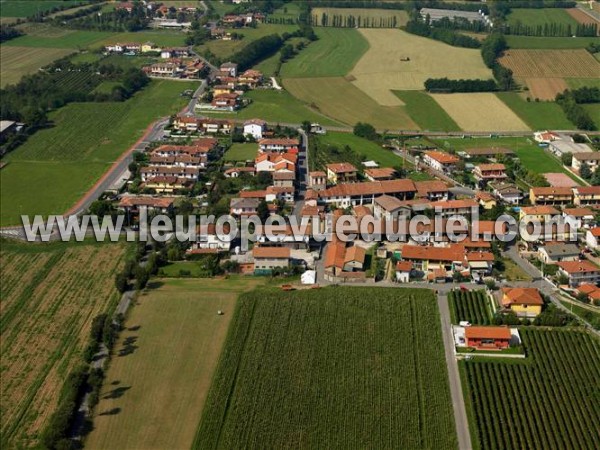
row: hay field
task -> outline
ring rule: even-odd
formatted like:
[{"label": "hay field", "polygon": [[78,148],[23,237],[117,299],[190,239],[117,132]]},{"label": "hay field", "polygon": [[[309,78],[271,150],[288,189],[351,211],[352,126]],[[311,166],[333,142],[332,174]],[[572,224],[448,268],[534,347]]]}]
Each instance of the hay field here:
[{"label": "hay field", "polygon": [[469,93],[467,94],[435,94],[431,95],[462,129],[468,131],[526,131],[530,129],[520,118],[493,93]]},{"label": "hay field", "polygon": [[[382,29],[361,29],[360,31],[370,44],[370,48],[358,62],[350,74],[354,79],[353,84],[363,91],[378,103],[385,106],[398,106],[403,104],[391,91],[396,90],[423,90],[425,79],[447,77],[451,79],[470,78],[478,78],[487,79],[492,78],[492,73],[483,63],[479,50],[453,47],[440,42],[410,34],[400,30]],[[411,61],[401,61],[408,57]]]},{"label": "hay field", "polygon": [[120,297],[114,286],[114,275],[125,253],[125,246],[115,244],[59,244],[32,246],[26,244],[4,243],[0,255],[2,270],[2,305],[0,327],[2,338],[0,346],[2,358],[1,386],[2,408],[1,422],[1,448],[29,448],[38,443],[38,434],[56,407],[65,378],[74,366],[82,363],[81,355],[88,342],[90,325],[93,317],[114,307]]},{"label": "hay field", "polygon": [[[383,28],[395,28],[387,22],[395,17],[396,19],[396,27],[405,26],[409,19],[407,12],[402,10],[367,9],[363,8],[345,8],[319,7],[312,9],[311,13],[313,17],[313,23],[317,26],[332,26],[332,16],[340,16],[344,18],[353,16],[358,22],[359,18],[361,23],[360,27]],[[329,16],[328,24],[322,25],[323,14]]]},{"label": "hay field", "polygon": [[[208,279],[155,280],[156,288],[147,290],[138,298],[125,324],[125,329],[115,347],[116,353],[111,362],[94,419],[94,429],[86,439],[85,447],[91,449],[185,449],[191,447],[203,408],[236,305],[238,294],[256,287],[261,281],[256,278],[233,278],[226,280]],[[219,317],[216,310],[223,310],[225,314]]]},{"label": "hay field", "polygon": [[39,48],[10,46],[2,45],[0,48],[0,59],[1,63],[0,80],[0,87],[19,82],[21,78],[25,75],[33,73],[42,67],[47,65],[55,60],[74,52],[73,50],[56,48]]},{"label": "hay field", "polygon": [[529,91],[528,97],[533,98],[531,99],[547,100],[553,101],[556,97],[557,94],[564,92],[568,87],[567,82],[562,78],[528,78],[525,80]]},{"label": "hay field", "polygon": [[516,78],[563,78],[567,77],[574,78],[598,78],[600,71],[600,64],[588,51],[581,49],[574,50],[509,50],[499,60],[502,65],[512,70]]},{"label": "hay field", "polygon": [[[326,115],[351,126],[360,121],[370,123],[378,129],[410,129],[415,130],[419,128],[408,115],[402,106],[382,106],[361,90],[344,78],[340,77],[327,77],[325,78],[290,78],[283,81],[285,88],[294,96],[303,101],[313,108]],[[402,105],[400,99],[395,103]]]}]

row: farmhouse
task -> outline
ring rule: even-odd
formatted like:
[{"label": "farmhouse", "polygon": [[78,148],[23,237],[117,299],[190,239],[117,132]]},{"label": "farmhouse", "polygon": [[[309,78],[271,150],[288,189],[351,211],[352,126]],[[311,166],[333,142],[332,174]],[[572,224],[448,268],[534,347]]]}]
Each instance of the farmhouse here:
[{"label": "farmhouse", "polygon": [[530,200],[533,205],[567,205],[573,203],[573,192],[571,188],[566,187],[562,188],[558,187],[534,187],[530,189]]},{"label": "farmhouse", "polygon": [[267,124],[264,120],[256,119],[252,119],[244,122],[244,130],[243,132],[244,136],[252,136],[255,140],[260,140],[263,138],[263,134],[266,130]]},{"label": "farmhouse", "polygon": [[535,317],[542,312],[543,300],[537,288],[515,288],[507,287],[502,289],[502,298],[501,303],[504,308],[510,310],[518,316],[521,317]]},{"label": "farmhouse", "polygon": [[457,164],[460,160],[457,156],[451,155],[447,153],[436,151],[429,151],[424,154],[423,158],[423,162],[431,167],[435,170],[445,173],[449,173],[455,170]]},{"label": "farmhouse", "polygon": [[588,261],[570,261],[566,262],[558,262],[559,269],[559,273],[568,277],[569,281],[569,286],[576,287],[583,283],[597,284],[600,280],[600,270],[595,265]]},{"label": "farmhouse", "polygon": [[297,153],[299,149],[300,143],[297,139],[261,139],[259,142],[259,152],[286,152]]},{"label": "farmhouse", "polygon": [[381,181],[390,180],[395,178],[396,173],[395,169],[391,168],[371,168],[364,171],[366,178],[370,181]]},{"label": "farmhouse", "polygon": [[483,350],[500,350],[509,348],[512,335],[510,329],[506,327],[494,327],[472,326],[465,328],[465,332],[466,346],[472,348]]},{"label": "farmhouse", "polygon": [[600,186],[582,186],[573,188],[573,194],[574,196],[573,203],[578,206],[600,206]]},{"label": "farmhouse", "polygon": [[264,247],[255,247],[252,251],[254,262],[254,273],[257,275],[269,275],[277,268],[285,268],[289,267],[290,263],[291,249],[284,247]]},{"label": "farmhouse", "polygon": [[572,163],[572,168],[578,172],[579,172],[583,164],[587,164],[591,171],[595,171],[600,164],[600,152],[587,152],[585,153],[577,153],[573,154]]},{"label": "farmhouse", "polygon": [[327,173],[327,179],[331,184],[346,183],[355,182],[357,179],[357,169],[352,164],[348,163],[336,163],[332,164],[328,164],[326,167]]},{"label": "farmhouse", "polygon": [[505,165],[503,164],[493,163],[495,164],[481,164],[476,166],[473,174],[477,180],[484,181],[501,181],[507,178]]},{"label": "farmhouse", "polygon": [[326,187],[327,174],[322,171],[314,171],[309,173],[309,185],[311,189],[318,190],[324,190]]},{"label": "farmhouse", "polygon": [[294,188],[295,175],[294,173],[286,172],[274,172],[273,175],[273,186],[277,187]]},{"label": "farmhouse", "polygon": [[403,179],[378,182],[352,183],[343,183],[324,190],[319,193],[319,197],[324,203],[331,204],[344,208],[350,206],[366,204],[373,204],[376,197],[386,194],[394,196],[402,200],[408,200],[414,198],[416,191],[414,183],[411,180]]}]

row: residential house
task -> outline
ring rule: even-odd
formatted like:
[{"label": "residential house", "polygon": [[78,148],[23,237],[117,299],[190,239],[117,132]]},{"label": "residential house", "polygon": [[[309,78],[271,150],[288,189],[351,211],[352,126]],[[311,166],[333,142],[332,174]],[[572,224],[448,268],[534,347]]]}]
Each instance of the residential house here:
[{"label": "residential house", "polygon": [[371,168],[364,171],[366,178],[370,181],[384,181],[393,179],[396,177],[396,173],[395,169],[391,168]]},{"label": "residential house", "polygon": [[278,171],[295,173],[295,165],[297,161],[297,155],[286,153],[281,154],[271,153],[262,153],[255,160],[255,167],[257,172],[273,172]]},{"label": "residential house", "polygon": [[577,153],[573,154],[571,167],[578,172],[581,170],[583,163],[586,163],[592,172],[595,171],[598,166],[600,166],[600,152],[585,152],[583,153]]},{"label": "residential house", "polygon": [[170,197],[160,197],[142,196],[128,195],[121,198],[118,204],[118,208],[124,211],[128,214],[132,214],[136,215],[144,210],[148,213],[170,213],[173,209],[173,204],[175,199]]},{"label": "residential house", "polygon": [[201,156],[192,156],[185,154],[180,154],[173,156],[162,156],[152,153],[151,152],[149,160],[149,166],[166,167],[173,167],[196,168],[201,169],[205,167],[207,158],[206,154],[201,154]]},{"label": "residential house", "polygon": [[322,202],[344,208],[351,206],[367,204],[374,204],[375,198],[385,194],[394,196],[402,200],[408,200],[414,198],[416,191],[415,185],[411,180],[405,179],[393,180],[377,182],[351,183],[342,183],[319,192],[319,196]]},{"label": "residential house", "polygon": [[573,188],[573,203],[578,206],[600,206],[600,186],[580,186]]},{"label": "residential house", "polygon": [[230,214],[234,216],[248,216],[257,214],[257,208],[260,202],[259,199],[253,198],[232,198],[230,201]]},{"label": "residential house", "polygon": [[212,89],[214,97],[220,95],[224,94],[229,94],[234,92],[234,86],[230,85],[214,85]]},{"label": "residential house", "polygon": [[298,153],[300,145],[299,139],[273,138],[275,139],[263,139],[259,140],[259,151],[264,153],[265,152],[294,153]]},{"label": "residential house", "polygon": [[551,206],[535,206],[531,207],[524,207],[520,209],[519,220],[526,222],[533,222],[544,223],[548,221],[552,218],[560,214],[558,210]]},{"label": "residential house", "polygon": [[200,169],[196,167],[178,167],[174,166],[170,167],[160,166],[148,166],[140,168],[140,173],[142,181],[145,182],[154,177],[175,177],[195,181],[198,179],[200,173]]},{"label": "residential house", "polygon": [[467,268],[465,258],[465,247],[459,244],[451,244],[447,247],[423,246],[407,244],[403,246],[401,253],[402,260],[411,262],[414,268],[425,273],[438,271],[440,270],[444,271],[446,277],[449,272],[464,272]]},{"label": "residential house", "polygon": [[600,280],[600,269],[590,262],[588,261],[568,261],[566,262],[558,262],[559,270],[559,274],[567,276],[569,280],[569,287],[577,287],[581,284],[587,283],[592,284],[597,284]]},{"label": "residential house", "polygon": [[560,135],[557,134],[549,131],[542,131],[538,132],[534,132],[534,140],[539,143],[544,144],[549,144],[552,142],[560,139]]},{"label": "residential house", "polygon": [[586,231],[586,244],[590,249],[597,250],[600,248],[600,227],[596,227]]},{"label": "residential house", "polygon": [[166,77],[174,77],[183,71],[181,64],[173,62],[162,62],[160,63],[155,63],[144,67],[143,70],[146,73],[151,76]]},{"label": "residential house", "polygon": [[455,215],[469,217],[474,211],[478,211],[479,207],[478,202],[473,199],[466,199],[464,200],[443,200],[430,203],[430,208],[443,217],[447,217]]},{"label": "residential house", "polygon": [[247,86],[252,89],[253,89],[260,85],[263,81],[263,74],[259,71],[248,69],[238,77],[238,84],[242,86]]},{"label": "residential house", "polygon": [[577,229],[586,228],[590,226],[595,223],[595,214],[591,209],[583,207],[577,208],[567,208],[563,210],[563,217],[565,218],[565,222],[569,224],[572,229]]},{"label": "residential house", "polygon": [[238,75],[238,64],[230,62],[225,62],[227,63],[223,63],[220,67],[221,72],[226,72],[232,77],[237,77]]},{"label": "residential house", "polygon": [[473,172],[474,177],[478,180],[486,182],[493,181],[504,181],[507,177],[506,173],[506,169],[505,164],[493,163],[491,164],[480,164],[476,166]]},{"label": "residential house", "polygon": [[357,171],[356,167],[349,163],[334,163],[326,165],[327,179],[330,183],[334,184],[343,183],[349,183],[357,181]]},{"label": "residential house", "polygon": [[391,221],[397,219],[399,215],[405,216],[409,216],[411,211],[410,208],[403,204],[403,202],[397,198],[389,195],[382,195],[382,196],[375,198],[374,207],[374,218],[386,221]]},{"label": "residential house", "polygon": [[284,202],[290,204],[294,203],[295,197],[294,199],[295,189],[292,187],[288,187],[270,186],[266,188],[266,193],[265,200],[268,202],[273,202],[279,200]]},{"label": "residential house", "polygon": [[487,210],[491,210],[497,206],[497,202],[495,198],[488,192],[484,191],[476,191],[475,198],[478,202],[480,206]]},{"label": "residential house", "polygon": [[255,140],[260,140],[263,138],[263,134],[267,128],[267,124],[264,120],[258,119],[253,119],[244,122],[243,131],[244,136],[252,136]]},{"label": "residential house", "polygon": [[537,288],[518,288],[506,287],[502,289],[502,296],[501,303],[504,308],[509,310],[516,314],[517,316],[531,318],[536,317],[541,314],[544,301]]},{"label": "residential house", "polygon": [[256,169],[253,167],[234,167],[228,169],[224,171],[224,176],[227,178],[236,178],[240,176],[245,173],[253,177],[256,173]]},{"label": "residential house", "polygon": [[293,188],[295,180],[295,173],[285,172],[279,171],[281,172],[276,172],[272,174],[273,180],[273,186],[278,187]]},{"label": "residential house", "polygon": [[156,193],[163,194],[173,194],[179,191],[192,187],[194,182],[190,179],[173,176],[156,176],[147,179],[141,186],[145,189],[153,189]]},{"label": "residential house", "polygon": [[359,271],[363,270],[364,265],[366,256],[366,252],[364,248],[356,245],[354,245],[346,249],[344,260],[343,271],[351,272],[354,271]]},{"label": "residential house", "polygon": [[191,55],[189,47],[173,47],[171,48],[165,48],[161,50],[161,57],[162,59],[190,57]]},{"label": "residential house", "polygon": [[447,185],[443,182],[439,180],[432,180],[428,181],[419,181],[415,182],[415,186],[417,191],[416,198],[422,198],[427,199],[431,201],[441,201],[448,200],[449,194],[449,189]]},{"label": "residential house", "polygon": [[471,326],[469,327],[465,327],[464,331],[467,347],[483,350],[500,350],[509,348],[512,336],[511,331],[508,327],[476,326]]},{"label": "residential house", "polygon": [[285,268],[289,267],[291,259],[291,249],[284,247],[265,247],[262,246],[258,247],[254,247],[252,251],[254,262],[254,273],[258,275],[269,275],[277,268]]},{"label": "residential house", "polygon": [[395,268],[396,276],[396,281],[402,283],[408,283],[410,280],[410,276],[414,267],[410,261],[398,261]]},{"label": "residential house", "polygon": [[322,190],[326,189],[326,185],[327,175],[324,171],[314,171],[309,173],[309,185],[312,189],[317,190]]},{"label": "residential house", "polygon": [[461,160],[457,157],[444,152],[436,151],[428,151],[424,153],[423,162],[431,167],[435,170],[445,173],[452,173],[456,168],[456,164]]},{"label": "residential house", "polygon": [[161,52],[162,49],[156,46],[153,42],[147,42],[141,45],[141,52],[144,53],[157,52]]},{"label": "residential house", "polygon": [[570,243],[553,243],[538,247],[538,258],[546,264],[555,264],[564,261],[578,261],[581,253],[577,245]]},{"label": "residential house", "polygon": [[224,94],[215,95],[210,105],[215,109],[223,111],[228,111],[232,112],[240,108],[240,95],[236,93],[222,93]]},{"label": "residential house", "polygon": [[593,151],[587,144],[577,143],[573,142],[569,137],[569,140],[565,139],[561,139],[553,141],[549,143],[549,150],[555,154],[559,158],[564,154],[569,153],[574,154],[585,153],[589,153]]},{"label": "residential house", "polygon": [[530,190],[530,200],[533,205],[555,205],[564,206],[573,203],[573,192],[571,188],[565,187],[532,187]]},{"label": "residential house", "polygon": [[491,183],[487,186],[492,189],[493,195],[499,200],[505,203],[512,205],[518,205],[522,201],[524,197],[521,191],[513,184],[500,182],[501,183]]}]

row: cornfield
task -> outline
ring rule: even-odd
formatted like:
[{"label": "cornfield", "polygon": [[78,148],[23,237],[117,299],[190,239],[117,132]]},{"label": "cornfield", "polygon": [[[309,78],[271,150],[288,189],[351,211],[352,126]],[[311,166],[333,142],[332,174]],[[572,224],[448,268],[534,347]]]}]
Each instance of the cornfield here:
[{"label": "cornfield", "polygon": [[193,446],[197,449],[234,448],[424,448],[449,449],[457,446],[439,319],[435,298],[430,291],[413,289],[378,289],[333,287],[319,290],[308,290],[289,293],[265,289],[244,295],[239,302]]},{"label": "cornfield", "polygon": [[487,362],[469,361],[465,363],[469,400],[473,408],[480,447],[484,449],[597,449],[600,432],[600,346],[595,338],[583,332],[568,330],[541,330],[519,329],[530,361],[516,362]]},{"label": "cornfield", "polygon": [[454,290],[447,295],[450,303],[453,322],[457,323],[461,321],[467,321],[472,324],[487,325],[491,323],[492,319],[491,306],[489,300],[485,291],[462,291]]}]

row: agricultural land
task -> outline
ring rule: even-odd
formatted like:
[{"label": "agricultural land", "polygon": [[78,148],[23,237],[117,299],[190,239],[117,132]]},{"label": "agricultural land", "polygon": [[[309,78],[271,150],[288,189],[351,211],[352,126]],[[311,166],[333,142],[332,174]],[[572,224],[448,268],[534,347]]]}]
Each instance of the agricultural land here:
[{"label": "agricultural land", "polygon": [[[225,279],[182,279],[174,280],[158,279],[151,282],[150,288],[137,298],[117,343],[94,419],[94,429],[86,440],[86,447],[92,449],[139,448],[150,449],[187,448],[191,446],[219,357],[235,308],[238,295],[258,285],[261,281],[256,278]],[[224,316],[217,315],[218,310],[224,311]]]},{"label": "agricultural land", "polygon": [[[398,10],[373,9],[355,8],[342,8],[321,7],[312,9],[311,14],[314,19],[314,25],[321,26],[331,26],[333,16],[341,17],[342,22],[352,15],[356,21],[360,20],[361,24],[363,28],[393,28],[389,22],[391,20],[396,19],[396,27],[404,26],[408,21],[408,15],[406,11]],[[327,23],[323,23],[323,14],[328,18]]]},{"label": "agricultural land", "polygon": [[450,304],[452,323],[456,324],[462,321],[466,321],[474,325],[490,325],[492,320],[492,309],[488,294],[484,291],[463,291],[453,290],[448,295],[448,300]]},{"label": "agricultural land", "polygon": [[44,12],[60,6],[74,6],[81,2],[78,0],[2,0],[1,5],[1,17],[17,17],[24,18],[40,12]]},{"label": "agricultural land", "polygon": [[74,51],[61,48],[44,48],[24,47],[0,45],[0,58],[2,61],[0,87],[18,83],[23,76],[37,72],[40,68],[49,64],[55,60],[70,54]]},{"label": "agricultural land", "polygon": [[486,361],[475,359],[464,363],[463,370],[468,409],[472,409],[473,425],[472,439],[481,448],[545,448],[564,449],[568,448],[591,449],[596,447],[600,412],[597,406],[596,395],[600,387],[598,376],[600,369],[600,347],[596,338],[580,331],[562,330],[534,330],[527,328],[519,328],[527,356],[526,360],[515,362]]},{"label": "agricultural land", "polygon": [[4,226],[19,224],[21,214],[61,214],[76,202],[99,178],[116,159],[143,135],[144,131],[152,121],[176,112],[185,105],[185,99],[178,95],[191,84],[160,80],[152,83],[127,102],[77,103],[68,105],[49,115],[55,126],[38,132],[15,151],[3,159],[8,165],[2,169],[2,187],[0,196],[2,207],[0,223]]},{"label": "agricultural land", "polygon": [[91,322],[96,315],[109,311],[115,307],[120,296],[114,287],[114,275],[120,266],[125,253],[125,247],[121,245],[73,244],[32,245],[3,242],[0,257],[2,269],[2,296],[0,325],[2,336],[2,417],[1,424],[3,448],[27,448],[38,443],[39,433],[56,407],[62,386],[69,371],[82,362],[82,353],[88,342]]},{"label": "agricultural land", "polygon": [[561,24],[565,26],[571,25],[574,30],[578,22],[565,9],[553,8],[536,9],[520,8],[514,8],[507,18],[507,23],[512,26],[518,23],[530,26],[530,27],[543,26],[547,24]]},{"label": "agricultural land", "polygon": [[418,290],[378,289],[376,298],[367,294],[373,290],[339,287],[288,293],[274,290],[250,293],[241,297],[208,398],[193,448],[241,448],[258,443],[263,447],[346,448],[350,447],[409,448],[457,448],[436,300],[431,291]]}]

